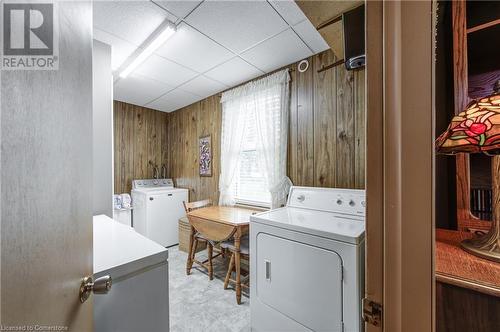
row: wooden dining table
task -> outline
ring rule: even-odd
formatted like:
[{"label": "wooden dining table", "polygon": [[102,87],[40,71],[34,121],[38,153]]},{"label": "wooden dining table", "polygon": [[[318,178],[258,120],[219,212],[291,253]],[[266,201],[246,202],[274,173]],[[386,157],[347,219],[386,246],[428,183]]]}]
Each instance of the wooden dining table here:
[{"label": "wooden dining table", "polygon": [[[241,303],[241,296],[240,249],[241,237],[249,232],[249,228],[250,216],[258,211],[244,208],[224,206],[211,206],[191,211],[187,214],[191,227],[189,248],[191,248],[194,242],[194,237],[196,232],[200,233],[206,239],[215,243],[224,241],[231,238],[234,238],[235,256],[236,280],[236,296],[238,304]],[[188,255],[186,270],[187,274],[189,274],[193,264],[192,257]]]}]

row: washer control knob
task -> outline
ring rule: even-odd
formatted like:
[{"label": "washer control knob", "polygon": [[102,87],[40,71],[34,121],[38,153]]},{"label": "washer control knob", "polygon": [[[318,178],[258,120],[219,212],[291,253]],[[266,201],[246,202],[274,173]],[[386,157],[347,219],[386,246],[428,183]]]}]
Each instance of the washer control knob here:
[{"label": "washer control knob", "polygon": [[362,208],[363,207],[367,206],[366,205],[366,202],[365,201],[361,201]]},{"label": "washer control knob", "polygon": [[354,207],[355,206],[355,202],[352,200],[349,201],[349,206]]},{"label": "washer control knob", "polygon": [[297,197],[297,199],[299,202],[303,202],[305,200],[305,196],[303,195],[301,195]]},{"label": "washer control knob", "polygon": [[342,205],[342,203],[343,203],[341,199],[337,199],[336,203],[338,204],[336,205]]}]

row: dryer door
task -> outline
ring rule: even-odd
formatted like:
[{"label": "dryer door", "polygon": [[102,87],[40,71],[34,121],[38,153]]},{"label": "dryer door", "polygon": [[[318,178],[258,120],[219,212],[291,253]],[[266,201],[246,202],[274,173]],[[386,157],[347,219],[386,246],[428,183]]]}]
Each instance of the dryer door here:
[{"label": "dryer door", "polygon": [[306,327],[315,331],[342,331],[342,262],[340,256],[335,252],[263,233],[257,235],[257,269],[256,288],[257,296],[262,302]]}]

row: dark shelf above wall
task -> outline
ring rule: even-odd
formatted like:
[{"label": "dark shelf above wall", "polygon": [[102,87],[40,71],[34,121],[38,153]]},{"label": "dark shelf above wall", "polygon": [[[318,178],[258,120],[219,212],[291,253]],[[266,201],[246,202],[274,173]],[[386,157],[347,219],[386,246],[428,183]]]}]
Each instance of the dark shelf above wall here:
[{"label": "dark shelf above wall", "polygon": [[498,37],[500,34],[500,2],[488,1],[467,1],[467,26],[468,30],[467,39],[468,67],[469,84],[468,93],[469,97],[475,99],[491,94],[493,91],[493,84],[500,79],[500,65],[498,61],[500,58],[500,47],[498,43]]}]

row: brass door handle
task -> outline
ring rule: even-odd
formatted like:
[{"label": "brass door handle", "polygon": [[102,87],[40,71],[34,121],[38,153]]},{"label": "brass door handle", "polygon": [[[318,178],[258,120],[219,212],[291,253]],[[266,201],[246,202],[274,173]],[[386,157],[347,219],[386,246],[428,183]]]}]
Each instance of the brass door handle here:
[{"label": "brass door handle", "polygon": [[82,304],[89,298],[91,293],[98,294],[107,294],[112,286],[112,279],[109,275],[98,278],[94,281],[92,277],[90,276],[85,277],[82,281],[80,289],[80,300]]}]

